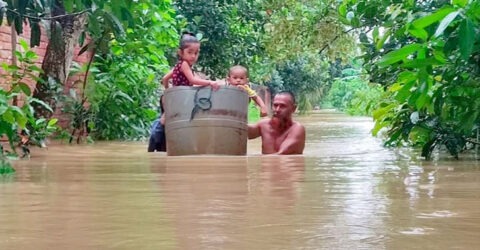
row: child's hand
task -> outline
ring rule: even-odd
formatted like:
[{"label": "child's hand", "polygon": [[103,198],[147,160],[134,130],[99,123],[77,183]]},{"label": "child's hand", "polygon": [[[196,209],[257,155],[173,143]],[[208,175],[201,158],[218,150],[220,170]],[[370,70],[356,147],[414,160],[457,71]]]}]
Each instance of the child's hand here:
[{"label": "child's hand", "polygon": [[260,113],[260,117],[264,117],[267,116],[268,112],[266,108],[267,107],[262,107]]},{"label": "child's hand", "polygon": [[246,88],[248,87],[245,85],[235,85],[236,87],[244,91],[248,90]]},{"label": "child's hand", "polygon": [[220,88],[220,86],[217,82],[213,81],[211,81],[210,85],[213,90],[216,91]]}]

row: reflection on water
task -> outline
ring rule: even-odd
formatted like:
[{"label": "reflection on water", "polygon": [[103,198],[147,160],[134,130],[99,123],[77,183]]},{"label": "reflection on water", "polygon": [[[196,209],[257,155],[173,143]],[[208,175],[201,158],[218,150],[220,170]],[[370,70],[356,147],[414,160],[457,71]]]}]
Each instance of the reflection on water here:
[{"label": "reflection on water", "polygon": [[259,140],[249,142],[248,157],[208,156],[184,157],[166,157],[164,153],[146,153],[146,143],[102,143],[78,146],[56,145],[46,151],[35,149],[32,159],[14,162],[17,174],[7,181],[0,181],[0,249],[273,249],[396,249],[415,248],[424,249],[473,248],[480,243],[480,167],[474,156],[464,156],[460,162],[443,155],[435,162],[422,162],[412,150],[395,150],[383,148],[379,140],[368,135],[373,122],[368,118],[350,117],[334,113],[324,112],[299,119],[306,125],[308,139],[304,156],[260,156]]}]

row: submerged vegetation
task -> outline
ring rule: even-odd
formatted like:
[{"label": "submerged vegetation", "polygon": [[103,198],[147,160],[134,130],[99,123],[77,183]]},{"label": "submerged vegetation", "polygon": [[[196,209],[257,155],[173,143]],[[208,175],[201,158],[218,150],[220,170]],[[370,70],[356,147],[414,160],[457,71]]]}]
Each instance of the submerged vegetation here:
[{"label": "submerged vegetation", "polygon": [[[215,79],[224,78],[230,65],[241,64],[249,67],[251,82],[268,86],[272,92],[288,89],[297,95],[300,112],[304,113],[314,107],[333,107],[354,115],[372,115],[376,123],[373,133],[386,130],[386,145],[395,146],[409,145],[421,148],[423,157],[428,158],[435,149],[446,149],[454,156],[478,144],[480,116],[480,1],[455,0],[451,1],[362,1],[354,0],[332,1],[276,1],[264,0],[214,1],[128,0],[124,1],[84,0],[38,0],[0,1],[0,25],[11,25],[18,34],[24,33],[23,21],[29,22],[31,31],[30,47],[39,45],[42,31],[50,38],[41,69],[35,65],[36,56],[22,41],[22,48],[14,53],[18,59],[18,65],[3,64],[0,97],[0,135],[8,137],[12,149],[19,140],[18,131],[27,130],[37,145],[55,131],[56,120],[50,117],[59,110],[69,117],[68,134],[70,141],[78,141],[87,134],[96,140],[140,140],[146,138],[151,123],[158,115],[159,80],[176,60],[176,48],[181,31],[193,32],[202,42],[200,58],[196,69]],[[78,67],[72,64],[74,45],[81,45],[80,53],[89,53],[90,61]],[[72,86],[67,86],[67,75],[78,72],[85,76]],[[36,82],[36,89],[29,88],[28,82]]]}]

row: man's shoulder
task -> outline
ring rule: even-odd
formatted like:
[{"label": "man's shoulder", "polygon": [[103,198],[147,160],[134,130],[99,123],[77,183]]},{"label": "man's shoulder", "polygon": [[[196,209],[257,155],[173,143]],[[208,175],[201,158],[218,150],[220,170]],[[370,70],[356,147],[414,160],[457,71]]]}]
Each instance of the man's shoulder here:
[{"label": "man's shoulder", "polygon": [[264,118],[262,119],[256,123],[260,126],[264,126],[268,125],[269,127],[271,118]]},{"label": "man's shoulder", "polygon": [[294,126],[304,128],[304,124],[303,126],[300,122],[296,121],[293,121],[293,124]]},{"label": "man's shoulder", "polygon": [[293,124],[293,128],[294,130],[304,134],[305,133],[305,129],[304,125],[303,125],[299,122],[298,121],[294,121]]}]

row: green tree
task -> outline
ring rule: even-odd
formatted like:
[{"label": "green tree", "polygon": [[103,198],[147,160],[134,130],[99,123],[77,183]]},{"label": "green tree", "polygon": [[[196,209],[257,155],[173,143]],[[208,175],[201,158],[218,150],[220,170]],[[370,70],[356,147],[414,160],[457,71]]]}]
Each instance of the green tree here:
[{"label": "green tree", "polygon": [[298,1],[290,0],[284,1],[264,0],[263,5],[268,17],[265,26],[265,32],[264,41],[267,52],[272,59],[276,61],[288,60],[294,58],[303,53],[321,54],[322,57],[331,60],[335,60],[339,58],[346,59],[350,57],[355,51],[354,40],[352,36],[349,32],[351,29],[345,26],[341,21],[336,13],[336,8],[338,1],[325,0],[319,1],[314,0],[304,1]]},{"label": "green tree", "polygon": [[199,0],[195,1],[175,1],[175,7],[177,11],[178,18],[184,22],[185,30],[197,34],[201,38],[201,54],[198,63],[199,69],[208,75],[217,78],[222,78],[226,76],[228,68],[236,64],[240,64],[250,67],[256,63],[260,62],[263,55],[263,49],[261,39],[261,35],[263,31],[264,17],[261,11],[260,1],[251,1],[247,0],[233,1],[222,1]]},{"label": "green tree", "polygon": [[[46,102],[55,110],[56,104],[54,97],[55,93],[49,83],[53,81],[63,86],[69,73],[72,61],[74,48],[77,43],[83,44],[86,36],[92,41],[81,51],[92,50],[94,53],[99,50],[107,50],[109,43],[113,36],[117,40],[123,39],[126,27],[134,27],[136,19],[132,18],[131,9],[143,2],[151,2],[128,0],[124,1],[102,0],[6,0],[7,5],[2,8],[6,10],[8,25],[14,25],[17,33],[23,33],[23,22],[28,21],[31,27],[31,37],[30,46],[37,46],[40,41],[40,22],[46,23],[49,31],[49,41],[42,65],[43,74],[39,77],[44,81],[39,81],[34,93],[35,97]],[[47,117],[52,114],[38,106],[36,114]],[[152,2],[159,5],[171,3],[167,0],[163,1],[157,0]]]},{"label": "green tree", "polygon": [[317,55],[305,55],[305,56],[283,62],[277,65],[270,80],[265,83],[273,92],[286,91],[292,91],[297,97],[298,107],[301,113],[310,110],[312,107],[313,103],[318,103],[319,99],[323,97],[324,94],[331,84],[332,79],[330,70],[332,65],[325,60],[323,60]]},{"label": "green tree", "polygon": [[79,112],[79,116],[86,114],[85,119],[76,119],[89,122],[95,139],[142,139],[148,135],[151,121],[158,117],[159,89],[159,77],[169,69],[167,57],[170,50],[178,45],[177,23],[175,19],[175,12],[169,4],[156,4],[152,2],[142,2],[132,7],[131,11],[133,19],[137,20],[135,26],[126,30],[125,38],[121,40],[110,40],[109,50],[97,54],[93,69],[93,73],[85,93],[90,105],[88,110],[92,113]]},{"label": "green tree", "polygon": [[374,134],[384,127],[388,129],[387,145],[401,145],[405,142],[422,147],[422,155],[428,159],[435,147],[444,146],[455,157],[471,143],[478,144],[475,137],[480,123],[480,34],[480,2],[459,0],[446,1],[354,1],[345,1],[338,11],[347,23],[362,30],[359,37],[364,49],[365,68],[371,76],[371,81],[382,84],[389,94],[374,113],[376,123]]},{"label": "green tree", "polygon": [[[267,70],[261,73],[267,75],[261,80],[271,85],[277,79],[282,79],[282,85],[275,84],[286,90],[293,91],[299,98],[299,107],[302,112],[309,110],[313,104],[319,103],[332,84],[334,78],[339,76],[339,72],[345,63],[356,53],[354,41],[354,37],[350,32],[352,27],[346,27],[336,13],[337,1],[275,1],[267,0],[262,3],[266,16],[265,32],[262,38],[267,54],[267,59],[262,68],[271,68],[277,71],[272,74]],[[291,77],[280,72],[292,72],[303,76]]]}]

